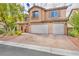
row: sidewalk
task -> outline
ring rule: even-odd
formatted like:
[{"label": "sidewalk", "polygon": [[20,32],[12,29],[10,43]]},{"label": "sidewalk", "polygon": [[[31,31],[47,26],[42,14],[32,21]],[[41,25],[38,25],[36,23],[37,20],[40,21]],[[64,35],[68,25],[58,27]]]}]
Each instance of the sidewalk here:
[{"label": "sidewalk", "polygon": [[[77,51],[68,50],[57,48],[47,47],[35,45],[28,44],[18,43],[5,41],[0,41],[0,45],[2,45],[6,46],[4,45],[9,46],[15,47],[18,48],[25,48],[29,50],[29,49],[42,52],[46,52],[52,54],[57,55],[60,56],[58,55],[67,56],[79,56],[79,52]],[[9,48],[12,49],[10,47]],[[11,51],[11,50],[10,49],[10,51]],[[22,53],[23,53],[23,52],[22,51]],[[7,47],[7,48],[8,48],[8,47]]]},{"label": "sidewalk", "polygon": [[[39,46],[46,47],[57,48],[62,49],[75,51],[79,51],[79,46],[77,46],[74,42],[76,41],[73,42],[72,38],[67,36],[52,36],[54,35],[46,36],[37,35],[33,34],[25,33],[20,36],[16,37],[12,39],[3,40],[2,38],[2,41],[7,41],[12,42],[19,43],[23,44],[21,43],[25,44],[38,45]],[[78,43],[79,43],[79,42],[75,42]],[[1,39],[0,38],[0,40],[1,40]]]}]

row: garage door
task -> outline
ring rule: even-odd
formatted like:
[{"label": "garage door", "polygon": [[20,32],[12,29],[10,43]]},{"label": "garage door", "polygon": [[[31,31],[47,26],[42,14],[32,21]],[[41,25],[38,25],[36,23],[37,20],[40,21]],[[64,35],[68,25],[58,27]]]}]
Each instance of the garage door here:
[{"label": "garage door", "polygon": [[52,26],[53,30],[52,28],[53,32],[52,30],[53,34],[64,34],[64,24],[53,24],[53,28]]},{"label": "garage door", "polygon": [[48,25],[46,24],[40,24],[38,25],[31,25],[31,33],[39,33],[37,34],[44,33],[48,33]]}]

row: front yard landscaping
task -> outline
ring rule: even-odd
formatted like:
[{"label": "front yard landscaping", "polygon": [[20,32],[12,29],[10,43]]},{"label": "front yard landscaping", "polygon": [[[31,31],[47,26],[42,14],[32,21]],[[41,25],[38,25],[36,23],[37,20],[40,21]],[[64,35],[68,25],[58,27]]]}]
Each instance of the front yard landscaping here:
[{"label": "front yard landscaping", "polygon": [[0,5],[0,36],[1,34],[8,35],[21,35],[21,31],[18,31],[16,22],[19,21],[24,21],[24,20],[27,15],[23,13],[24,11],[24,6],[22,6],[22,5],[18,3],[19,4],[13,3],[15,4],[3,3],[1,4]]},{"label": "front yard landscaping", "polygon": [[72,14],[70,18],[69,19],[69,23],[73,26],[72,30],[69,31],[69,34],[70,36],[79,38],[79,10],[78,10],[73,13]]}]

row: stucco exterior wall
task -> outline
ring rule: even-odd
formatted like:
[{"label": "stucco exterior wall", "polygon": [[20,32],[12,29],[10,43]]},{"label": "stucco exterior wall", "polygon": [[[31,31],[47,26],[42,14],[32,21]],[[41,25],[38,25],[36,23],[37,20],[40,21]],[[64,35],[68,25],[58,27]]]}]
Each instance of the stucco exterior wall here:
[{"label": "stucco exterior wall", "polygon": [[66,17],[66,9],[63,9],[59,11],[60,13],[60,17],[62,18]]},{"label": "stucco exterior wall", "polygon": [[[35,22],[44,21],[45,19],[45,10],[38,8],[33,8],[29,13],[30,18],[30,22]],[[33,16],[32,15],[34,11],[38,11],[39,13],[39,17],[37,18],[33,18]]]},{"label": "stucco exterior wall", "polygon": [[[59,16],[58,17],[51,17],[51,12],[52,10],[48,10],[48,11],[46,11],[46,20],[64,20],[60,18],[65,18],[66,17],[66,9],[59,9],[59,10],[56,10]],[[65,19],[64,19],[65,20]]]}]

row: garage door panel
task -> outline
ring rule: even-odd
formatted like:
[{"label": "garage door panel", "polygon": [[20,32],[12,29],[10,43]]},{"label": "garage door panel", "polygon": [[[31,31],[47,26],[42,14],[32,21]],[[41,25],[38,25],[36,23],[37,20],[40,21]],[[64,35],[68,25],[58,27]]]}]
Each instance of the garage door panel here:
[{"label": "garage door panel", "polygon": [[48,33],[48,25],[47,24],[39,25],[41,24],[37,25],[31,25],[31,33]]},{"label": "garage door panel", "polygon": [[53,28],[52,31],[53,29],[53,34],[64,34],[64,24],[53,24]]}]

